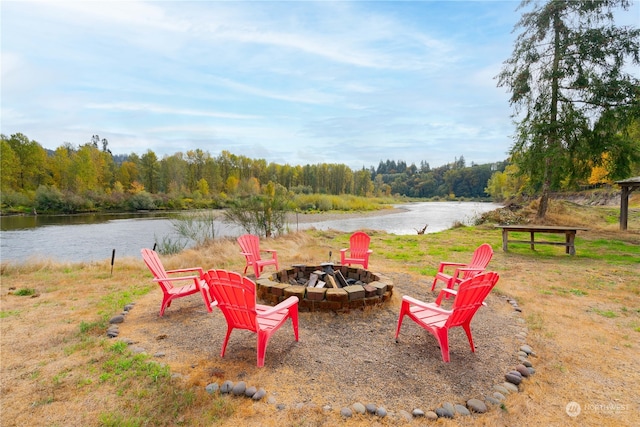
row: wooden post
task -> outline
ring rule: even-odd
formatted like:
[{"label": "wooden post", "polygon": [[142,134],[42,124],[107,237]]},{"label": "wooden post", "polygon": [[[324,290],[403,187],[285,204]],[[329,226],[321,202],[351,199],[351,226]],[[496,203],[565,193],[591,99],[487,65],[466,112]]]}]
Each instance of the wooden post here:
[{"label": "wooden post", "polygon": [[629,191],[630,187],[625,185],[622,186],[621,197],[620,220],[620,230],[627,230],[628,220],[628,207]]}]

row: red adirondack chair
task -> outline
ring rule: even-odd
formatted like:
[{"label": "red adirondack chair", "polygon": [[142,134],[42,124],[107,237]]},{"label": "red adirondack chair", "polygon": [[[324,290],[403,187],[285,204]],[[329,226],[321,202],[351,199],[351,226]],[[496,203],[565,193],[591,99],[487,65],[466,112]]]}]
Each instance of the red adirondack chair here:
[{"label": "red adirondack chair", "polygon": [[[470,263],[441,262],[437,273],[434,279],[431,290],[434,290],[438,280],[445,282],[447,289],[452,289],[464,280],[472,277],[485,271],[493,255],[493,249],[489,244],[485,243],[477,248],[474,252]],[[450,271],[451,268],[455,268],[452,275],[444,272],[446,270]]]},{"label": "red adirondack chair", "polygon": [[[365,232],[357,231],[350,236],[350,248],[345,248],[340,250],[341,260],[341,265],[347,265],[358,264],[362,265],[364,269],[368,269],[369,257],[373,251],[369,249],[370,238]],[[348,250],[349,254],[346,254]]]},{"label": "red adirondack chair", "polygon": [[[274,265],[277,271],[279,269],[278,265],[277,252],[270,249],[261,251],[259,244],[259,237],[255,235],[246,234],[236,238],[242,250],[241,254],[246,257],[246,265],[243,274],[246,274],[248,267],[253,266],[255,277],[259,278],[264,267],[268,265]],[[271,259],[261,259],[261,252],[271,253]]]},{"label": "red adirondack chair", "polygon": [[274,307],[256,304],[256,285],[252,280],[237,273],[219,269],[208,271],[205,276],[210,289],[226,319],[227,325],[227,332],[222,346],[221,357],[224,357],[228,341],[232,330],[236,328],[249,330],[257,334],[257,366],[263,368],[267,344],[272,334],[284,324],[287,319],[291,318],[296,342],[298,339],[298,297],[291,296]]},{"label": "red adirondack chair", "polygon": [[[159,316],[163,316],[165,309],[171,305],[172,300],[200,292],[204,301],[208,311],[211,312],[216,300],[211,299],[208,286],[204,279],[204,272],[201,267],[197,267],[173,270],[166,271],[157,253],[150,249],[141,249],[142,257],[145,263],[152,273],[154,277],[153,281],[158,283],[163,293],[163,298],[159,314]],[[183,277],[169,276],[169,274],[182,273],[187,273],[190,272],[197,272],[197,275],[185,276]],[[182,286],[174,286],[174,282],[185,282],[193,282]]]},{"label": "red adirondack chair", "polygon": [[[483,305],[486,297],[499,279],[499,275],[494,272],[486,272],[461,282],[457,291],[446,288],[442,289],[434,303],[426,303],[408,296],[403,296],[402,303],[395,336],[397,340],[404,317],[406,315],[435,336],[439,344],[443,361],[449,363],[448,329],[461,325],[467,336],[472,352],[476,352],[470,328],[470,323],[477,310]],[[456,295],[451,308],[447,310],[440,307],[443,295]]]}]

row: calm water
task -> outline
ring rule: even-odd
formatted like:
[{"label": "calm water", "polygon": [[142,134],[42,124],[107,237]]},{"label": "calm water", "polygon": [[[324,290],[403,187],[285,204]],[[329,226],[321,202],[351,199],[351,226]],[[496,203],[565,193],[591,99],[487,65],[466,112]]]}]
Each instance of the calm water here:
[{"label": "calm water", "polygon": [[[126,214],[108,215],[100,214],[65,216],[50,216],[0,217],[0,260],[22,262],[32,259],[46,258],[58,261],[77,262],[111,260],[112,250],[116,249],[116,258],[127,257],[139,257],[141,247],[153,247],[155,242],[159,242],[168,237],[175,241],[179,238],[172,226],[169,213],[151,213],[147,214]],[[362,228],[386,231],[398,235],[416,234],[416,230],[429,223],[426,233],[432,233],[449,228],[456,222],[468,223],[474,218],[485,212],[500,208],[499,204],[466,202],[425,202],[396,206],[405,210],[398,213],[339,220],[289,224],[292,230],[314,227],[318,229],[333,229],[350,233]],[[216,237],[235,237],[245,232],[240,228],[220,221],[215,223]]]}]

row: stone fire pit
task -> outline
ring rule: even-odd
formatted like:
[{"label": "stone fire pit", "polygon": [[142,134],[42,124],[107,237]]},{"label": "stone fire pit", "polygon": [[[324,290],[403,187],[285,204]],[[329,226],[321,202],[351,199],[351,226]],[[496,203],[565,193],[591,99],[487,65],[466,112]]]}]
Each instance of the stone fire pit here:
[{"label": "stone fire pit", "polygon": [[390,279],[380,274],[371,272],[365,269],[330,263],[324,263],[319,265],[310,266],[304,265],[295,265],[287,269],[281,270],[273,274],[268,278],[264,277],[256,280],[257,290],[257,296],[268,303],[274,305],[291,296],[297,296],[300,300],[298,305],[300,311],[346,311],[380,305],[389,300],[393,292],[393,284]]}]

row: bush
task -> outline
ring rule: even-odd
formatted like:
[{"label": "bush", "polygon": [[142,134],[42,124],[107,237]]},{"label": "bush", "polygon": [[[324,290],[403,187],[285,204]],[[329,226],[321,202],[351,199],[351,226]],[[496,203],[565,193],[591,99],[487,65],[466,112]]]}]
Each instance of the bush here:
[{"label": "bush", "polygon": [[132,210],[152,210],[156,208],[152,195],[145,191],[136,194],[132,196],[129,200],[129,205]]},{"label": "bush", "polygon": [[214,241],[216,232],[215,227],[215,222],[218,216],[213,212],[208,211],[192,214],[180,215],[170,220],[171,224],[179,235],[186,238],[194,241],[198,245],[203,245],[209,241]]},{"label": "bush", "polygon": [[188,243],[181,239],[174,240],[169,236],[165,236],[160,239],[157,238],[157,236],[154,236],[157,245],[156,249],[160,254],[167,255],[176,254],[180,252],[185,248]]},{"label": "bush", "polygon": [[36,191],[35,198],[35,208],[39,211],[45,212],[49,211],[58,212],[63,211],[65,204],[63,193],[54,186],[48,186],[40,185]]},{"label": "bush", "polygon": [[33,203],[27,195],[22,193],[10,190],[0,192],[0,204],[3,211],[15,212],[30,211],[33,207]]}]

